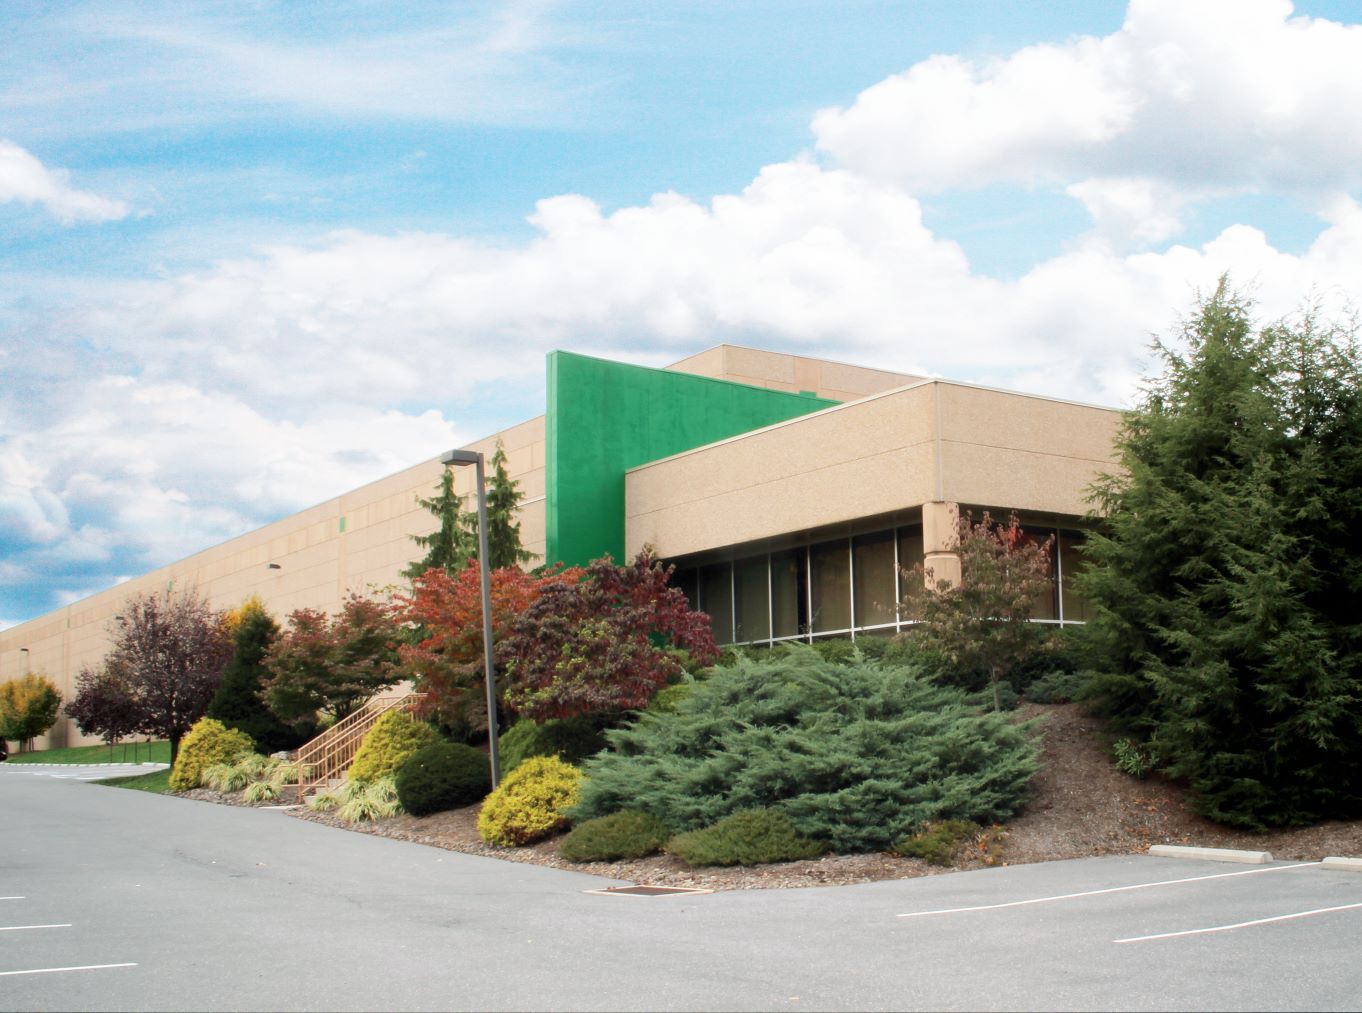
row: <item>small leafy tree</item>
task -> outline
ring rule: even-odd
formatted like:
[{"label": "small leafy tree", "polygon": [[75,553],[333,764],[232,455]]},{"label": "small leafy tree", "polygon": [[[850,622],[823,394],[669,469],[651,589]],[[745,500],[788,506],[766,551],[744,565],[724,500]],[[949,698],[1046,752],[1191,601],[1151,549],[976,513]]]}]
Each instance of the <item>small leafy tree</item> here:
[{"label": "small leafy tree", "polygon": [[43,674],[31,673],[0,684],[0,742],[5,740],[18,741],[23,749],[32,749],[32,739],[45,733],[55,723],[62,698],[54,683]]},{"label": "small leafy tree", "polygon": [[[396,597],[403,621],[420,631],[420,641],[400,648],[403,672],[425,696],[424,713],[434,713],[449,727],[467,733],[487,728],[480,573],[478,567],[469,567],[453,576],[440,568],[431,569],[413,580],[412,595]],[[551,570],[534,576],[512,566],[491,571],[493,645],[503,638],[515,618],[523,613],[548,584],[576,583],[582,573],[581,569]]]},{"label": "small leafy tree", "polygon": [[1050,564],[1053,536],[1042,542],[1026,537],[1014,512],[1005,524],[996,523],[986,510],[976,524],[969,513],[959,520],[958,544],[961,566],[960,585],[935,578],[930,569],[919,564],[914,571],[913,589],[904,601],[904,613],[918,621],[911,634],[926,649],[939,655],[955,667],[987,671],[993,694],[995,710],[1000,710],[999,682],[1013,668],[1045,647],[1043,632],[1030,622],[1038,599],[1052,589]]},{"label": "small leafy tree", "polygon": [[137,731],[140,723],[140,709],[124,672],[106,661],[98,669],[84,664],[76,677],[76,695],[66,706],[66,712],[76,723],[83,735],[96,735],[112,748],[120,739]]},{"label": "small leafy tree", "polygon": [[607,556],[590,563],[581,582],[550,584],[513,622],[501,648],[509,681],[505,696],[510,707],[535,721],[646,707],[655,692],[682,673],[682,662],[668,647],[685,649],[697,665],[711,665],[718,657],[707,615],[692,610],[682,590],[668,584],[673,567],[663,567],[648,547],[630,565],[618,566]]},{"label": "small leafy tree", "polygon": [[390,602],[367,598],[352,592],[345,600],[341,610],[335,617],[314,609],[298,609],[289,615],[289,627],[267,650],[263,663],[270,676],[264,690],[267,705],[282,721],[294,725],[315,720],[323,710],[340,720],[377,692],[398,682],[403,677],[397,666],[398,627],[393,606]]},{"label": "small leafy tree", "polygon": [[206,714],[229,728],[239,729],[251,737],[262,752],[272,752],[296,747],[302,737],[298,731],[281,721],[263,701],[263,687],[268,675],[264,662],[267,651],[279,634],[278,623],[261,607],[249,608],[243,607],[243,614],[236,624],[232,655]]},{"label": "small leafy tree", "polygon": [[442,474],[437,494],[431,498],[418,497],[418,503],[438,519],[439,527],[428,535],[412,535],[413,541],[427,550],[426,555],[402,571],[400,575],[414,580],[430,568],[440,568],[450,572],[458,572],[466,567],[471,556],[476,553],[476,536],[470,533],[467,517],[462,511],[462,500],[455,491],[453,470],[446,468]]},{"label": "small leafy tree", "polygon": [[124,674],[139,711],[139,731],[169,739],[172,765],[184,734],[207,711],[232,648],[223,633],[221,618],[194,592],[161,595],[139,594],[129,599],[111,623],[112,650],[106,662]]}]

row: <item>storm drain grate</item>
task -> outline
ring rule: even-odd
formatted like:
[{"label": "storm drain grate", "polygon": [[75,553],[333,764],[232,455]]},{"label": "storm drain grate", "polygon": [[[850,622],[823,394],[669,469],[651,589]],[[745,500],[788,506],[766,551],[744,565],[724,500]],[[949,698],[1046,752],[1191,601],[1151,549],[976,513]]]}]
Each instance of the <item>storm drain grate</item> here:
[{"label": "storm drain grate", "polygon": [[684,894],[703,894],[713,892],[709,889],[695,888],[640,885],[608,888],[599,890],[589,890],[584,892],[591,894],[637,896],[648,897]]}]

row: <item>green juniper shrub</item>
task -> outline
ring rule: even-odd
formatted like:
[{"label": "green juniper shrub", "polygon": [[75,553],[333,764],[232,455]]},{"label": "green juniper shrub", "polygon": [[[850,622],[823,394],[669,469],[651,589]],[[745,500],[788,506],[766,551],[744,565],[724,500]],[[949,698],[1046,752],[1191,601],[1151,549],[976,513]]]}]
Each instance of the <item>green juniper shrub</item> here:
[{"label": "green juniper shrub", "polygon": [[894,851],[906,857],[919,859],[938,866],[949,866],[954,864],[957,857],[966,844],[977,838],[982,828],[974,821],[953,819],[927,823],[922,830],[905,838],[896,844]]},{"label": "green juniper shrub", "polygon": [[537,756],[556,756],[575,766],[605,747],[605,738],[601,728],[615,716],[584,715],[566,719],[550,719],[539,725],[528,719],[522,719],[502,733],[498,739],[500,767],[505,772],[511,772],[526,759]]},{"label": "green juniper shrub", "polygon": [[672,835],[669,829],[655,817],[643,812],[626,810],[587,821],[573,828],[560,843],[559,854],[571,862],[609,861],[641,858],[659,851]]},{"label": "green juniper shrub", "polygon": [[469,805],[483,799],[492,788],[488,756],[480,750],[462,743],[439,742],[421,748],[400,767],[396,776],[396,787],[398,798],[403,808],[412,815],[421,816]]},{"label": "green juniper shrub", "polygon": [[1086,683],[1092,677],[1087,673],[1055,670],[1043,675],[1031,682],[1025,691],[1024,696],[1029,701],[1042,704],[1062,704],[1079,699]]},{"label": "green juniper shrub", "polygon": [[825,849],[815,841],[801,835],[787,816],[775,809],[750,809],[736,812],[705,828],[678,835],[666,843],[666,850],[692,866],[745,866],[817,858]]},{"label": "green juniper shrub", "polygon": [[835,638],[814,641],[812,647],[824,660],[835,663],[844,663],[852,660],[856,649],[855,644],[848,638]]},{"label": "green juniper shrub", "polygon": [[700,829],[742,809],[778,807],[804,835],[826,843],[839,853],[884,850],[928,820],[959,818],[989,823],[1005,820],[1024,804],[1037,766],[1036,747],[1025,726],[1006,714],[989,713],[961,689],[935,684],[915,667],[874,663],[859,657],[843,665],[830,664],[805,645],[759,660],[743,660],[699,683],[673,713],[642,713],[632,725],[605,733],[610,748],[585,762],[586,779],[572,819],[581,821],[629,808],[647,812],[680,831]]},{"label": "green juniper shrub", "polygon": [[864,635],[857,638],[855,642],[855,647],[867,660],[876,661],[884,660],[893,641],[890,637]]}]

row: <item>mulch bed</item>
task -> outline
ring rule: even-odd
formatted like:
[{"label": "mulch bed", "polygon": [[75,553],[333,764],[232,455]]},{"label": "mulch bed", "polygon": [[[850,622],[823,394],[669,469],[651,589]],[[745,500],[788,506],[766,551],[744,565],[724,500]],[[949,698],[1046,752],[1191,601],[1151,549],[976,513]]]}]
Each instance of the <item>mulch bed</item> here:
[{"label": "mulch bed", "polygon": [[[1042,768],[1035,781],[1033,798],[1023,813],[1007,825],[1001,864],[1019,864],[1143,851],[1159,843],[1270,851],[1277,859],[1314,860],[1330,855],[1362,856],[1362,822],[1328,822],[1314,826],[1257,833],[1224,828],[1186,810],[1184,788],[1155,776],[1141,781],[1119,772],[1108,757],[1101,723],[1074,704],[1026,707],[1021,716],[1040,718],[1037,732],[1043,740]],[[424,817],[400,816],[374,823],[349,824],[332,814],[292,808],[288,814],[325,825],[486,857],[551,866],[637,883],[722,890],[826,886],[905,878],[984,866],[984,856],[968,848],[953,867],[941,867],[887,853],[842,856],[753,867],[692,869],[673,856],[659,855],[639,860],[613,863],[570,863],[558,856],[556,838],[518,849],[484,844],[476,830],[477,805]],[[240,793],[225,796],[201,788],[185,796],[240,805]]]}]

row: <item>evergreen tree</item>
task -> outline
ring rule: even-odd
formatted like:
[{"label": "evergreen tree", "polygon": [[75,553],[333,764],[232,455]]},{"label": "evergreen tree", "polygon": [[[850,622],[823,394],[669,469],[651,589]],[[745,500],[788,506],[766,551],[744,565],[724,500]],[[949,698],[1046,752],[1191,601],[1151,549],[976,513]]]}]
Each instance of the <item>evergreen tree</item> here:
[{"label": "evergreen tree", "polygon": [[[520,525],[515,519],[515,513],[523,497],[516,482],[506,472],[506,455],[500,439],[491,461],[492,471],[488,485],[486,506],[488,521],[488,545],[489,565],[492,570],[515,566],[533,558],[533,554],[521,548]],[[476,512],[470,512],[468,516],[471,544],[476,547],[478,524]]]},{"label": "evergreen tree", "polygon": [[207,710],[207,716],[218,720],[226,727],[239,729],[251,737],[260,751],[268,753],[295,748],[307,735],[284,724],[266,705],[262,697],[263,685],[270,675],[262,663],[267,651],[279,634],[278,624],[263,608],[246,610],[236,626],[233,654],[224,672],[216,693]]},{"label": "evergreen tree", "polygon": [[1351,562],[1362,547],[1362,372],[1353,342],[1311,321],[1253,331],[1248,305],[1223,282],[1182,333],[1183,351],[1158,343],[1165,374],[1149,383],[1142,404],[1126,418],[1118,443],[1124,474],[1103,477],[1093,491],[1103,526],[1085,546],[1090,567],[1077,583],[1097,608],[1085,635],[1105,671],[1089,689],[1120,724],[1146,737],[1161,766],[1193,787],[1200,810],[1215,819],[1246,826],[1280,825],[1362,813],[1362,759],[1355,746],[1362,729],[1362,633],[1356,607],[1360,578]]},{"label": "evergreen tree", "polygon": [[471,534],[467,515],[462,512],[462,501],[454,489],[454,477],[451,469],[446,468],[442,474],[438,493],[432,498],[418,498],[419,504],[439,520],[439,528],[427,535],[413,535],[413,541],[427,549],[426,555],[401,572],[402,576],[412,580],[431,568],[438,567],[454,574],[466,567],[471,557],[476,554],[476,542],[475,526]]}]

